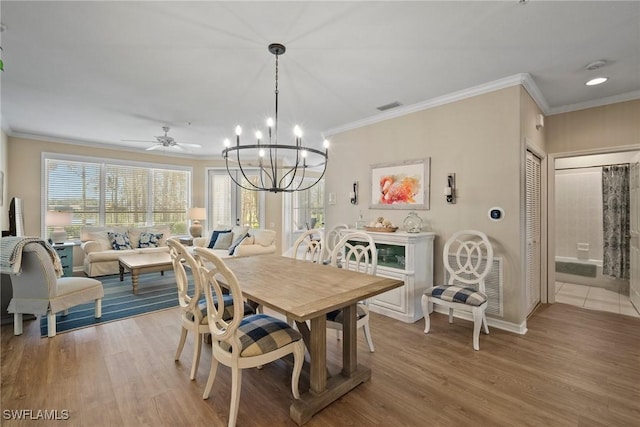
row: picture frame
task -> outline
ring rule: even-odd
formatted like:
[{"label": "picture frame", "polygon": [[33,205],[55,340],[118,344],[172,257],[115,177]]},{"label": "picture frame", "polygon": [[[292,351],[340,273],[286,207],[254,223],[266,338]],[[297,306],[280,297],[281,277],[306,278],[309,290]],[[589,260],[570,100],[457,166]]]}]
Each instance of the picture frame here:
[{"label": "picture frame", "polygon": [[371,192],[370,209],[378,209],[419,210],[429,210],[430,184],[430,157],[426,158],[377,164],[370,166]]}]

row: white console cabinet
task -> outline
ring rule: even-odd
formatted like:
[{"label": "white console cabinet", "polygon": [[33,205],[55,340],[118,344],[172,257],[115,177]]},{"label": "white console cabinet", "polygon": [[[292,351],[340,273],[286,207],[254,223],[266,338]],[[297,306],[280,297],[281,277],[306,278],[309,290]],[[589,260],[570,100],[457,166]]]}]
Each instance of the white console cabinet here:
[{"label": "white console cabinet", "polygon": [[[424,290],[433,286],[433,245],[435,236],[433,232],[410,233],[398,231],[393,233],[379,232],[365,232],[372,236],[375,242],[378,253],[377,275],[402,280],[405,285],[374,297],[369,300],[369,307],[371,311],[409,323],[413,323],[422,318],[421,299]],[[345,232],[364,231],[350,229]]]}]

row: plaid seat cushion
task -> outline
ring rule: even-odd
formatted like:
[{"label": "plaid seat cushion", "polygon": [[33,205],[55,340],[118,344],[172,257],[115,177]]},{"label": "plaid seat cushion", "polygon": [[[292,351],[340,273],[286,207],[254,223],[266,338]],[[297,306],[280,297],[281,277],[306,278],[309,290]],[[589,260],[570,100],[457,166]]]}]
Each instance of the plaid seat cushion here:
[{"label": "plaid seat cushion", "polygon": [[487,301],[487,295],[472,288],[470,288],[452,285],[453,286],[437,286],[426,290],[425,294],[445,301],[461,303],[474,306],[479,306]]},{"label": "plaid seat cushion", "polygon": [[[343,323],[343,310],[335,310],[326,314],[327,320],[339,323]],[[363,304],[357,304],[357,315],[356,313],[357,321],[364,317],[367,313],[362,305]]]},{"label": "plaid seat cushion", "polygon": [[[226,294],[223,297],[224,307],[223,320],[230,320],[233,316],[233,299],[232,295]],[[208,324],[206,301],[207,300],[203,299],[198,302],[198,307],[202,314],[203,318],[202,323],[204,324]],[[244,302],[244,315],[251,315],[255,313],[251,306]],[[193,313],[187,313],[186,315],[189,320],[193,321]],[[218,298],[214,297],[214,303],[217,308],[217,299]]]},{"label": "plaid seat cushion", "polygon": [[[250,357],[268,353],[296,341],[301,339],[300,333],[292,328],[287,323],[268,315],[262,314],[256,314],[245,317],[240,324],[238,329],[239,339],[242,347],[240,353],[241,357]],[[228,351],[231,351],[231,346],[224,342],[220,345]]]}]

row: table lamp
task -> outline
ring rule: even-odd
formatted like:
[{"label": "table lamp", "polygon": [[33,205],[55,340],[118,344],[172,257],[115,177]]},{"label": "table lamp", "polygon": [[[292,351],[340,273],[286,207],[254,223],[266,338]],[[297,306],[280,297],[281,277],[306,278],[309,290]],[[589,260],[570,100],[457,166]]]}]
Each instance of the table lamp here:
[{"label": "table lamp", "polygon": [[206,219],[206,213],[205,208],[192,207],[187,209],[187,219],[192,220],[192,224],[189,229],[191,236],[195,238],[197,237],[201,237],[203,229],[202,224],[201,226],[200,221]]},{"label": "table lamp", "polygon": [[67,233],[64,227],[72,224],[72,212],[66,211],[47,211],[45,218],[45,225],[54,227],[51,232],[50,237],[53,243],[64,243],[67,239]]}]

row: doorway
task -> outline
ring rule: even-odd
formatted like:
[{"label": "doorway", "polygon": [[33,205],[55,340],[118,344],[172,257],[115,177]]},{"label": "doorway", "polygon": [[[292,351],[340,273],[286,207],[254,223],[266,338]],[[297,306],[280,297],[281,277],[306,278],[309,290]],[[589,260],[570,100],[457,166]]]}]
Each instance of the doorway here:
[{"label": "doorway", "polygon": [[550,171],[550,182],[554,183],[554,201],[555,235],[549,237],[555,249],[549,253],[555,255],[549,258],[550,279],[553,275],[555,280],[549,280],[549,300],[594,310],[614,312],[640,318],[637,310],[631,305],[629,279],[612,277],[603,274],[603,224],[602,175],[603,166],[617,164],[632,164],[640,159],[640,151],[627,151],[614,153],[575,155],[555,158]]}]

